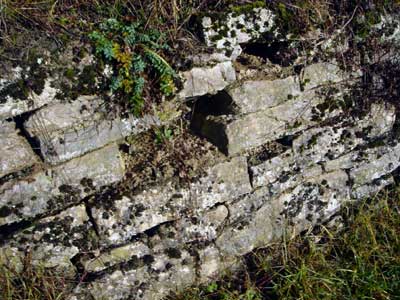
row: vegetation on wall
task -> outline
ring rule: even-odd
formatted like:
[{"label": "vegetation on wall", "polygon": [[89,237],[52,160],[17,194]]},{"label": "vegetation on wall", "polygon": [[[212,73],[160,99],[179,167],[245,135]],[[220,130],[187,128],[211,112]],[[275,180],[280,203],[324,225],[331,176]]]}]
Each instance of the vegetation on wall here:
[{"label": "vegetation on wall", "polygon": [[99,29],[90,33],[90,39],[94,42],[95,48],[95,53],[111,68],[109,76],[111,76],[110,90],[113,95],[127,98],[135,114],[140,115],[144,105],[143,92],[145,85],[149,85],[150,79],[156,79],[159,90],[164,96],[169,96],[173,95],[176,89],[174,81],[177,76],[172,68],[164,58],[160,54],[161,51],[169,48],[165,42],[162,34],[156,30],[144,30],[144,26],[138,22],[134,22],[126,25],[115,19],[108,19],[100,25]]}]

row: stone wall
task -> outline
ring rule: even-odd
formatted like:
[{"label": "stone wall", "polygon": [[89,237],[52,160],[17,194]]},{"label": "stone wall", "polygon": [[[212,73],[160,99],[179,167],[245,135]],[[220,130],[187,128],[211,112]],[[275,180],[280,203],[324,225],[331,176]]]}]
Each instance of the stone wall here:
[{"label": "stone wall", "polygon": [[[195,100],[192,121],[193,132],[217,146],[224,154],[197,179],[186,185],[179,184],[175,179],[122,193],[116,189],[116,183],[125,181],[126,167],[119,146],[127,136],[136,135],[160,123],[156,116],[105,118],[102,112],[102,99],[95,96],[82,96],[72,102],[55,100],[56,90],[48,82],[39,96],[33,93],[24,101],[7,95],[0,104],[1,139],[0,176],[0,261],[21,268],[25,255],[30,254],[34,264],[42,264],[76,276],[81,280],[70,299],[161,299],[173,291],[214,278],[224,269],[234,267],[240,256],[277,239],[286,231],[295,234],[318,224],[330,222],[345,203],[372,195],[395,180],[394,176],[400,164],[400,145],[395,133],[396,111],[391,105],[375,103],[363,114],[350,114],[346,109],[345,95],[341,92],[343,83],[348,83],[355,75],[342,72],[334,61],[313,63],[304,67],[300,74],[280,72],[279,76],[244,76],[233,60],[241,53],[241,45],[256,36],[245,17],[231,16],[233,22],[244,22],[250,31],[240,42],[230,37],[234,56],[224,55],[201,56],[198,61],[208,60],[208,65],[195,67],[181,74],[186,81],[178,99],[184,101]],[[18,79],[18,69],[0,81],[0,88],[4,89]],[[256,10],[263,21],[262,31],[271,30],[266,19],[272,18],[269,12]],[[212,27],[210,18],[204,20],[205,31]],[[216,35],[210,31],[207,36]]]}]

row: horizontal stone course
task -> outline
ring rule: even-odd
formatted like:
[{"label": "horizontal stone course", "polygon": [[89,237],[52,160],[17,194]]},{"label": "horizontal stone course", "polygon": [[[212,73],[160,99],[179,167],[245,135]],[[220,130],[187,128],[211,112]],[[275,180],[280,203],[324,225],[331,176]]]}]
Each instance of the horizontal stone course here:
[{"label": "horizontal stone course", "polygon": [[79,202],[82,198],[95,192],[99,187],[113,183],[122,179],[124,175],[123,165],[117,145],[111,145],[104,148],[81,157],[59,166],[43,171],[38,172],[20,180],[7,182],[0,187],[0,225],[21,221],[25,219],[30,219],[42,215],[49,214]]},{"label": "horizontal stone course", "polygon": [[124,119],[118,117],[111,119],[106,119],[104,113],[101,108],[103,102],[98,97],[92,96],[83,96],[70,103],[56,103],[40,110],[34,113],[25,124],[25,126],[30,135],[39,139],[40,143],[40,150],[46,162],[55,165],[80,156],[114,142],[119,141],[131,134],[137,134],[151,127],[160,123],[156,117],[150,116],[145,116],[141,118],[137,118],[130,116]]},{"label": "horizontal stone course", "polygon": [[78,205],[70,208],[54,216],[45,218],[19,233],[13,235],[6,245],[0,246],[0,264],[7,264],[12,263],[17,271],[21,271],[25,260],[25,255],[30,255],[33,265],[39,265],[48,268],[57,268],[62,275],[64,271],[70,274],[75,274],[75,267],[71,261],[74,256],[82,252],[86,252],[93,249],[96,243],[97,239],[96,235],[90,222],[84,205]]}]

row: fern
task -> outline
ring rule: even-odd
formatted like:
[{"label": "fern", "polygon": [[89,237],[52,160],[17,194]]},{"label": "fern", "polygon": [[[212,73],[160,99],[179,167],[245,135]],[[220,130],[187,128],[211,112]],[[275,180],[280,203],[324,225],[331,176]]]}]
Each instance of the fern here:
[{"label": "fern", "polygon": [[158,30],[145,30],[141,24],[137,22],[129,24],[122,23],[115,19],[109,19],[99,25],[99,30],[91,32],[90,37],[94,45],[96,55],[106,63],[112,66],[114,75],[109,86],[111,93],[125,95],[128,99],[133,112],[138,115],[143,111],[145,100],[143,94],[148,79],[155,75],[158,82],[159,90],[163,95],[168,96],[173,95],[176,89],[175,84],[176,73],[168,63],[161,55],[158,51],[169,49],[168,45],[164,41],[164,37]]}]

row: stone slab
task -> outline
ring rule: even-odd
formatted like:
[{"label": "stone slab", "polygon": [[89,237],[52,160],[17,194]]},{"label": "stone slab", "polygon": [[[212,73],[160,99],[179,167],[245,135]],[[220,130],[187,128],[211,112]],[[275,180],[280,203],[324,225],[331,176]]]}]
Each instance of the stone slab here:
[{"label": "stone slab", "polygon": [[26,178],[16,181],[6,182],[0,189],[0,225],[21,221],[25,219],[31,219],[43,215],[55,212],[61,209],[78,202],[84,197],[93,193],[100,187],[106,185],[116,182],[122,179],[124,175],[123,165],[117,145],[111,145],[104,148],[81,157],[59,166],[43,171],[38,172]]},{"label": "stone slab", "polygon": [[1,139],[0,150],[1,155],[0,158],[0,178],[6,175],[23,169],[31,166],[38,162],[38,158],[33,151],[33,150],[25,138],[18,134],[18,132],[15,127],[15,123],[5,121],[0,123],[0,141]]}]

